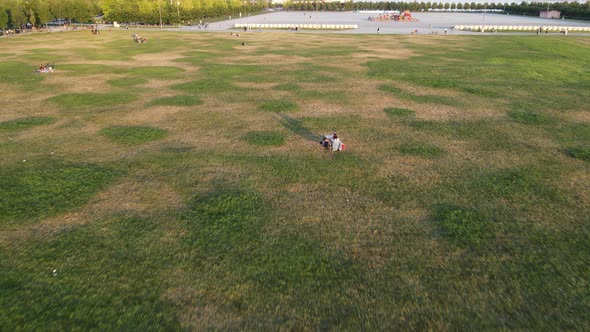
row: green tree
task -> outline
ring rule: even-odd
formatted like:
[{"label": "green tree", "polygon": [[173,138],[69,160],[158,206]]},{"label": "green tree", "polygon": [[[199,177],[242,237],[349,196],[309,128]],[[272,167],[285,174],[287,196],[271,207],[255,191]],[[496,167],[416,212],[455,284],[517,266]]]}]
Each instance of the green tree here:
[{"label": "green tree", "polygon": [[27,18],[25,14],[25,11],[21,3],[15,3],[11,6],[10,11],[10,21],[13,27],[15,28],[19,28],[23,26],[27,23]]},{"label": "green tree", "polygon": [[32,0],[31,3],[31,7],[34,11],[35,13],[35,22],[31,22],[37,26],[41,26],[47,24],[47,22],[51,20],[51,15],[50,13],[48,4],[41,0]]},{"label": "green tree", "polygon": [[5,9],[0,7],[0,29],[4,30],[6,29],[8,25],[9,19],[8,15]]}]

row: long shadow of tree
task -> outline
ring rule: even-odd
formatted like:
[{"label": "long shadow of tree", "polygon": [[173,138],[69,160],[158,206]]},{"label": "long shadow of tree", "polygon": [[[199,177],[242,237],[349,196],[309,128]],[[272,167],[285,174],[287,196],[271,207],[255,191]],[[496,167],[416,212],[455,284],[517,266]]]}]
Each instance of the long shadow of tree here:
[{"label": "long shadow of tree", "polygon": [[283,113],[276,113],[275,119],[283,126],[287,129],[299,136],[307,140],[312,141],[319,141],[323,136],[312,132],[312,131],[304,126],[300,120],[294,118],[287,115]]}]

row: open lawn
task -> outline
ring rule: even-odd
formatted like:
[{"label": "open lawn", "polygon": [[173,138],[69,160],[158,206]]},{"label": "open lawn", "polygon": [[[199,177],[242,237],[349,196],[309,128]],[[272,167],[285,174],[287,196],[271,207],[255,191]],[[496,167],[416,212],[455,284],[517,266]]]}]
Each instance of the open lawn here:
[{"label": "open lawn", "polygon": [[[478,36],[245,33],[238,38],[225,33],[142,32],[148,44],[135,44],[127,32],[106,32],[96,36],[84,31],[0,38],[0,305],[0,330],[485,330],[489,329],[590,330],[590,38],[570,36]],[[348,149],[335,154],[320,149],[320,136],[336,130]],[[45,63],[55,63],[55,73],[35,75],[32,71]]]}]

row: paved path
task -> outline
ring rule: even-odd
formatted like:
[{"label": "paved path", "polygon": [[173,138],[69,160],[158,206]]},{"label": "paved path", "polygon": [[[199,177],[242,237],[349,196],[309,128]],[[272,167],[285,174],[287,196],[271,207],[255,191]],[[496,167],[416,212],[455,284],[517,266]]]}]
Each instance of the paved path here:
[{"label": "paved path", "polygon": [[[384,22],[369,21],[368,17],[376,14],[347,12],[290,12],[282,11],[248,17],[234,18],[224,21],[209,24],[208,31],[228,31],[233,28],[235,23],[248,24],[357,24],[360,28],[343,31],[309,30],[303,32],[340,33],[348,34],[353,33],[377,33],[378,27],[381,34],[408,34],[416,28],[422,34],[428,34],[432,32],[442,33],[446,27],[450,34],[474,34],[474,32],[463,32],[450,30],[453,25],[519,25],[542,26],[590,26],[590,22],[584,21],[560,20],[550,20],[537,17],[483,13],[443,13],[425,12],[411,13],[417,21],[411,22],[399,22],[394,21]],[[198,30],[198,27],[183,27],[182,30]],[[535,32],[522,32],[527,35]]]}]

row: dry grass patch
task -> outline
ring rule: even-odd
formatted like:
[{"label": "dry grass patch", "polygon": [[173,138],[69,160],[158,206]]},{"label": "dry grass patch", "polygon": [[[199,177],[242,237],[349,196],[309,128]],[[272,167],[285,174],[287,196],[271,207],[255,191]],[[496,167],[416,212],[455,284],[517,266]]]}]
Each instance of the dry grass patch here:
[{"label": "dry grass patch", "polygon": [[277,64],[286,67],[290,65],[294,65],[303,63],[307,63],[309,59],[301,56],[291,55],[263,54],[265,55],[255,54],[250,55],[245,55],[233,56],[230,58],[224,58],[222,63],[229,64],[234,64],[238,65],[245,64],[255,64],[260,65]]},{"label": "dry grass patch", "polygon": [[580,111],[578,112],[569,112],[564,116],[565,118],[584,123],[590,123],[590,111]]},{"label": "dry grass patch", "polygon": [[156,96],[159,97],[164,97],[170,94],[178,94],[178,90],[172,90],[169,88],[175,85],[193,81],[191,80],[182,79],[172,80],[158,80],[150,79],[140,87],[144,93],[145,98],[142,100],[147,101]]},{"label": "dry grass patch", "polygon": [[47,79],[46,84],[61,86],[60,93],[102,93],[112,91],[112,87],[106,83],[109,79],[117,78],[118,75],[110,74],[75,76],[62,75],[61,73],[54,73]]},{"label": "dry grass patch", "polygon": [[[244,82],[235,82],[233,83],[239,87],[247,89],[253,89],[260,90],[261,92],[261,96],[268,96],[268,90],[270,90],[278,84],[276,83],[264,83]],[[273,93],[273,95],[279,95],[280,91],[278,91]],[[282,98],[287,93],[283,93]]]},{"label": "dry grass patch", "polygon": [[574,196],[581,206],[584,206],[588,209],[590,209],[590,191],[587,189],[590,188],[590,174],[585,170],[577,170],[568,174],[564,177],[563,181],[559,182],[566,192],[571,192],[575,193]]},{"label": "dry grass patch", "polygon": [[359,49],[367,52],[362,53],[355,53],[351,56],[356,59],[373,59],[377,58],[384,59],[390,59],[394,60],[405,59],[416,56],[416,52],[408,48],[402,47],[398,45],[387,47],[380,47],[368,46],[360,45]]},{"label": "dry grass patch", "polygon": [[[155,106],[128,112],[126,116],[122,118],[120,123],[123,123],[127,125],[139,125],[148,124],[158,126],[165,126],[168,122],[168,118],[176,114],[184,109],[184,107],[166,106]],[[174,130],[175,128],[169,126],[168,130]]]},{"label": "dry grass patch", "polygon": [[171,278],[178,287],[168,288],[163,295],[163,298],[173,303],[180,308],[179,316],[180,324],[184,329],[193,330],[200,330],[209,329],[213,327],[217,329],[231,329],[239,326],[243,319],[245,312],[232,311],[231,308],[237,303],[242,302],[241,298],[254,291],[250,289],[245,289],[246,285],[235,286],[234,288],[211,289],[209,285],[196,281],[193,275],[187,271],[177,270]]},{"label": "dry grass patch", "polygon": [[396,156],[389,158],[383,160],[377,174],[379,177],[388,178],[399,176],[409,180],[416,185],[416,188],[430,188],[441,183],[442,178],[440,173],[436,171],[437,161],[421,157],[409,155],[396,155]]},{"label": "dry grass patch", "polygon": [[[191,49],[185,49],[183,50],[179,50],[172,52],[167,52],[144,54],[138,54],[133,57],[133,61],[137,62],[141,66],[153,66],[160,67],[164,66],[177,67],[187,70],[191,69],[192,66],[182,63],[175,61],[184,57],[183,53],[188,51]],[[129,63],[127,61],[127,66]]]}]

